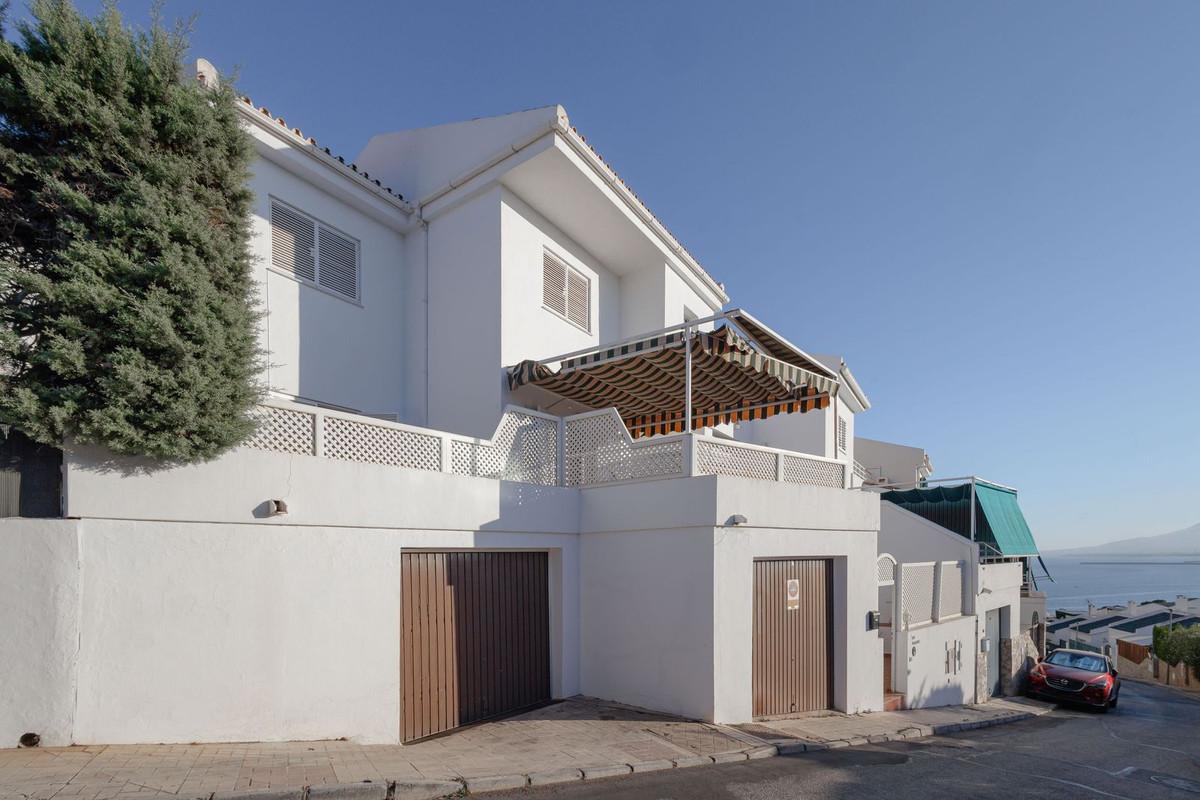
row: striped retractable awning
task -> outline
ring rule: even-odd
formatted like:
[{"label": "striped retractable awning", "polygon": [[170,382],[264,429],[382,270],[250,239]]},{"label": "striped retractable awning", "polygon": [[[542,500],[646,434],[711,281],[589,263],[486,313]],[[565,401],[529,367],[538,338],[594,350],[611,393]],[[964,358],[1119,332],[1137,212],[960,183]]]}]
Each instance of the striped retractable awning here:
[{"label": "striped retractable awning", "polygon": [[[677,332],[599,350],[560,362],[558,371],[536,361],[525,361],[509,369],[509,388],[514,390],[523,385],[534,385],[593,408],[615,407],[634,437],[684,431],[685,364],[684,333]],[[694,332],[691,337],[693,428],[769,417],[782,413],[802,412],[827,407],[838,386],[836,380],[758,352],[726,325],[712,332]]]}]

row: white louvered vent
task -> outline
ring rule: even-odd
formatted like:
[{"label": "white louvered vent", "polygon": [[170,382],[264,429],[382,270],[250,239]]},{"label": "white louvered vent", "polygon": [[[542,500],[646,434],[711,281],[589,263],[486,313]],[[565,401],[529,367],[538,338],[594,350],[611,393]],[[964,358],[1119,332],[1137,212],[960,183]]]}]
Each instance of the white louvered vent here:
[{"label": "white louvered vent", "polygon": [[310,281],[315,280],[315,226],[313,221],[274,200],[271,207],[272,245],[272,266],[298,278]]},{"label": "white louvered vent", "polygon": [[845,418],[838,418],[837,423],[837,445],[839,452],[848,452],[848,426]]},{"label": "white louvered vent", "polygon": [[276,200],[272,200],[271,210],[272,240],[272,266],[300,280],[311,283],[352,300],[359,300],[359,242]]},{"label": "white louvered vent", "polygon": [[358,299],[358,247],[355,241],[323,226],[319,226],[318,237],[319,269],[319,285],[353,299]]},{"label": "white louvered vent", "polygon": [[543,306],[561,316],[582,329],[590,332],[590,281],[587,276],[568,266],[561,259],[544,249],[543,254]]}]

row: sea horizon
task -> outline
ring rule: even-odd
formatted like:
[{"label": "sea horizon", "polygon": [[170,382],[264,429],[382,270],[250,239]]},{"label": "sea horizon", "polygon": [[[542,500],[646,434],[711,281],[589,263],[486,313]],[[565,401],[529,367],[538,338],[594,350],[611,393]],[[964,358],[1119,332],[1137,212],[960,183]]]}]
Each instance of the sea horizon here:
[{"label": "sea horizon", "polygon": [[1085,609],[1089,601],[1097,605],[1124,605],[1130,601],[1141,602],[1158,599],[1174,601],[1177,596],[1200,597],[1200,555],[1189,553],[1176,556],[1124,554],[1090,554],[1060,555],[1048,554],[1043,557],[1052,580],[1038,580],[1038,588],[1047,593],[1047,612],[1059,609]]}]

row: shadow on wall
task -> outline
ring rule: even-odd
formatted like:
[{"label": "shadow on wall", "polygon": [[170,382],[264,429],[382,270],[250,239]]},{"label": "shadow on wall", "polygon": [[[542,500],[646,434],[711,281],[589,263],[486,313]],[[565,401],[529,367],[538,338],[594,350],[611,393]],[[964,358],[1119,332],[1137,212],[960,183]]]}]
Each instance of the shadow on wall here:
[{"label": "shadow on wall", "polygon": [[906,703],[906,708],[929,708],[943,706],[960,705],[973,702],[973,697],[968,695],[968,687],[942,684],[932,689],[928,688],[928,679],[924,679],[915,694],[909,693],[913,700]]},{"label": "shadow on wall", "polygon": [[0,426],[0,517],[59,518],[62,514],[61,492],[63,455],[60,449],[39,444],[30,439],[21,432],[7,426]]}]

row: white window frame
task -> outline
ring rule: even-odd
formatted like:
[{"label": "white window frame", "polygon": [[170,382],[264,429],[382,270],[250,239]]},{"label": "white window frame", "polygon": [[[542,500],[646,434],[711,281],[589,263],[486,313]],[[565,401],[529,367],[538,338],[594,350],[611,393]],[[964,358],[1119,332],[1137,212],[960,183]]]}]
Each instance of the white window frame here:
[{"label": "white window frame", "polygon": [[567,323],[586,333],[591,334],[592,330],[592,293],[593,281],[588,274],[574,266],[571,260],[563,256],[558,251],[543,245],[543,257],[548,254],[561,263],[566,271],[564,278],[564,307],[569,313],[570,307],[569,289],[570,285],[570,275],[573,273],[583,280],[587,287],[587,309],[588,322],[586,327],[580,325],[568,316],[545,304],[544,300],[545,284],[545,272],[543,260],[542,279],[542,308]]},{"label": "white window frame", "polygon": [[[277,203],[310,221],[314,224],[314,245],[313,249],[314,279],[310,280],[275,266],[273,243],[272,250],[267,266],[268,270],[355,306],[363,307],[363,293],[362,246],[359,239],[286,201],[273,195],[268,195],[270,205]],[[320,232],[323,227],[353,242],[355,250],[355,275],[356,295],[352,297],[320,284]],[[268,226],[271,233],[274,229],[273,210],[268,207]]]}]

